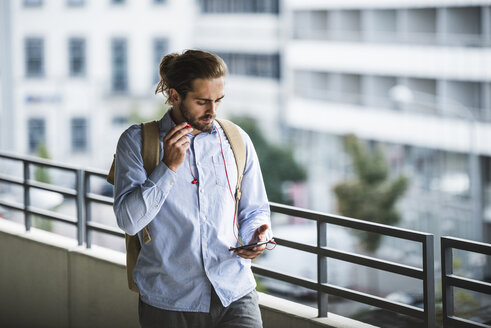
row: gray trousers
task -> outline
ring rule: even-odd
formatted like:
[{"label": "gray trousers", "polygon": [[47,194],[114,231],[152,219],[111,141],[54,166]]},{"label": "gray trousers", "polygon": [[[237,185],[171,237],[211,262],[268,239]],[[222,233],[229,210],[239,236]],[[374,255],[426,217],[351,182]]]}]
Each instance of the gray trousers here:
[{"label": "gray trousers", "polygon": [[212,290],[210,313],[192,312],[182,312],[165,310],[151,306],[139,300],[139,321],[142,328],[207,328],[262,328],[262,322],[261,315],[258,303],[258,296],[255,290],[226,307],[224,307],[213,289]]}]

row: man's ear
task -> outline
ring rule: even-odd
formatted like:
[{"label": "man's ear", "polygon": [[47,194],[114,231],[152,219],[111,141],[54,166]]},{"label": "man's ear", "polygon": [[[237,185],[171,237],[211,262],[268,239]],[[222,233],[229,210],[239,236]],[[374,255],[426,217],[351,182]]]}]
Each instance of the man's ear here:
[{"label": "man's ear", "polygon": [[173,106],[175,106],[179,104],[181,100],[180,94],[178,93],[176,89],[172,88],[168,91],[170,92],[169,97],[171,102]]}]

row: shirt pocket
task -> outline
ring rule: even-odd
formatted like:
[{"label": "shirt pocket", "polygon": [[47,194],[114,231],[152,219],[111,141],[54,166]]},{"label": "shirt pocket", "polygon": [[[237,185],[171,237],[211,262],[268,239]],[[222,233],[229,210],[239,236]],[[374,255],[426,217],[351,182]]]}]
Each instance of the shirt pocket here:
[{"label": "shirt pocket", "polygon": [[[215,173],[216,183],[218,185],[224,187],[228,189],[229,187],[229,182],[233,192],[235,189],[237,177],[237,171],[235,162],[232,157],[232,161],[227,160],[225,167],[223,157],[220,153],[212,157],[213,165]],[[227,174],[228,176],[228,182],[227,179]]]}]

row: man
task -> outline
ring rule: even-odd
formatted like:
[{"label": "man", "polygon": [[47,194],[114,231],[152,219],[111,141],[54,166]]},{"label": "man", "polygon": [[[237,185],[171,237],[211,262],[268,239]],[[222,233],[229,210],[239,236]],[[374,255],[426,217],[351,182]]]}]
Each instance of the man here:
[{"label": "man", "polygon": [[[249,262],[262,253],[267,245],[233,251],[228,249],[238,244],[236,233],[234,190],[237,182],[237,169],[233,153],[222,129],[215,119],[219,105],[224,96],[224,79],[227,69],[222,59],[211,53],[195,50],[189,50],[181,54],[171,54],[164,57],[160,65],[161,80],[156,91],[164,94],[172,107],[158,123],[161,137],[162,160],[149,177],[143,168],[141,126],[133,125],[123,133],[118,143],[116,160],[114,208],[119,226],[129,235],[138,234],[142,246],[133,275],[136,284],[140,292],[139,319],[142,327],[262,327],[254,279]],[[269,206],[256,153],[250,139],[244,131],[240,130],[246,149],[247,156],[242,183],[242,197],[238,205],[239,233],[243,241],[251,243],[271,240]],[[147,225],[152,240],[145,245],[141,230]]]}]

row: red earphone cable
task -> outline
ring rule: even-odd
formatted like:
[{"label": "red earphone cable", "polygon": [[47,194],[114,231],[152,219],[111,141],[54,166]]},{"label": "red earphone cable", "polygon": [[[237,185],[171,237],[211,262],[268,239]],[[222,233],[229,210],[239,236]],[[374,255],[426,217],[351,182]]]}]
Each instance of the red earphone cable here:
[{"label": "red earphone cable", "polygon": [[190,153],[189,148],[187,149],[188,155],[188,159],[189,169],[191,174],[193,178],[192,184],[194,184],[198,183],[198,181],[196,177],[194,175],[191,168],[190,157],[191,157]]},{"label": "red earphone cable", "polygon": [[[233,232],[234,236],[239,244],[242,246],[244,245],[239,239],[235,231],[237,216],[236,218],[237,210],[237,202],[233,194],[230,183],[228,173],[227,167],[224,155],[223,150],[221,135],[218,129],[217,130],[218,134],[220,143],[220,148],[223,161],[228,185],[230,194],[234,203],[234,211],[233,228]],[[188,164],[190,172],[193,178],[192,184],[197,184],[198,180],[194,175],[192,171],[191,166],[190,158],[191,156],[189,148],[187,149],[188,157]],[[275,248],[277,243],[272,240],[271,243],[275,244],[274,245],[271,249],[267,248],[265,249],[270,250],[271,250]]]}]

